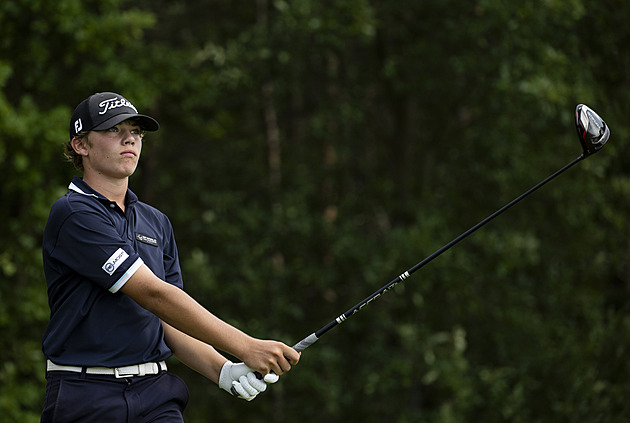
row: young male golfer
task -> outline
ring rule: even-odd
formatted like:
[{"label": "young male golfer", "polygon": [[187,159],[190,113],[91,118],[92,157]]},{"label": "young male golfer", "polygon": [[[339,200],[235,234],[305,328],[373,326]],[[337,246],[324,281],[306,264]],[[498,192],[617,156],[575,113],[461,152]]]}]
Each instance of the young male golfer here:
[{"label": "young male golfer", "polygon": [[[181,361],[240,398],[251,400],[299,361],[299,353],[283,343],[253,338],[217,318],[184,292],[176,244],[171,223],[164,214],[139,200],[128,187],[129,179],[138,165],[145,131],[156,131],[159,127],[157,120],[139,113],[128,100],[112,91],[92,95],[78,105],[70,121],[70,139],[65,145],[66,155],[83,174],[83,178],[74,177],[67,193],[53,204],[45,230],[43,244],[43,262],[49,296],[50,320],[43,337],[43,351],[47,359],[47,377],[46,396],[42,418],[42,422],[182,422],[182,412],[188,400],[188,391],[182,380],[168,372],[164,360],[173,354]],[[223,351],[241,359],[244,363],[233,364],[217,351]],[[254,371],[266,376],[264,381],[257,378]]]}]

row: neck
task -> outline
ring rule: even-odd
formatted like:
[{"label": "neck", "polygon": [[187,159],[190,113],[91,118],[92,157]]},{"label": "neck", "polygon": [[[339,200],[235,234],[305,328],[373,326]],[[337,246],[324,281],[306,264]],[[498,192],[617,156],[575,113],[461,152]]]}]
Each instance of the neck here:
[{"label": "neck", "polygon": [[125,210],[125,198],[128,186],[128,178],[118,179],[111,179],[95,177],[89,173],[85,173],[83,177],[84,182],[88,184],[93,189],[110,200],[116,202],[123,211]]}]

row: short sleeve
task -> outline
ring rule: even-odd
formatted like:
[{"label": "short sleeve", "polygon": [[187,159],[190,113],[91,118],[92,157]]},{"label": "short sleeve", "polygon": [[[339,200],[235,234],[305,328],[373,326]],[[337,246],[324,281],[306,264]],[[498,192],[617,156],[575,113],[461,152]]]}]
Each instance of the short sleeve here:
[{"label": "short sleeve", "polygon": [[143,263],[138,253],[134,251],[133,245],[122,235],[118,231],[112,221],[106,216],[95,211],[81,211],[70,214],[59,229],[57,240],[51,255],[54,259],[63,263],[78,274],[90,280],[113,293],[119,290]]}]

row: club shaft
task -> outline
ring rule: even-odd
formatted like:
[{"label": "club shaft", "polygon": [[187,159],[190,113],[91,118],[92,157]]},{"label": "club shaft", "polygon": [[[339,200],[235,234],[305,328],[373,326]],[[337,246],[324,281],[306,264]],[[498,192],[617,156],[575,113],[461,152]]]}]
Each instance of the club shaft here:
[{"label": "club shaft", "polygon": [[299,353],[311,345],[327,332],[342,323],[379,297],[392,289],[401,282],[408,278],[412,274],[473,233],[489,222],[556,177],[586,157],[583,153],[577,158],[518,197],[514,199],[442,247],[400,275],[329,323],[317,331],[311,334],[293,346]]}]

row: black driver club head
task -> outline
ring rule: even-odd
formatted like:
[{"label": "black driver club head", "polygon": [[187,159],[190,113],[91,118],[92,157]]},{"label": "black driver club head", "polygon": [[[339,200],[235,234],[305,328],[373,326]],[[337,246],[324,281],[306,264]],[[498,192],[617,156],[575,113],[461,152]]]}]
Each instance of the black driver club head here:
[{"label": "black driver club head", "polygon": [[600,116],[587,106],[583,104],[579,104],[576,108],[576,126],[578,134],[583,150],[583,156],[587,157],[601,149],[605,145],[609,138],[610,134],[609,128]]}]

